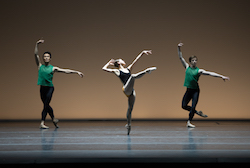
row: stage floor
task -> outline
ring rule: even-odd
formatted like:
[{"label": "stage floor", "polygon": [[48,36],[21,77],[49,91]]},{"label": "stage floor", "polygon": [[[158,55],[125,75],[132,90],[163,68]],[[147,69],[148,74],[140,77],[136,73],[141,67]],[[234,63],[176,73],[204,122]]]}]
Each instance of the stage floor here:
[{"label": "stage floor", "polygon": [[125,127],[126,121],[63,121],[58,124],[61,128],[55,129],[51,121],[47,121],[47,125],[51,128],[47,130],[39,130],[39,122],[0,122],[0,164],[18,164],[22,163],[26,164],[61,163],[181,163],[185,162],[204,163],[243,163],[250,162],[250,121],[207,121],[193,121],[197,128],[189,129],[185,127],[186,121],[133,121],[130,136],[127,136],[127,131]]}]

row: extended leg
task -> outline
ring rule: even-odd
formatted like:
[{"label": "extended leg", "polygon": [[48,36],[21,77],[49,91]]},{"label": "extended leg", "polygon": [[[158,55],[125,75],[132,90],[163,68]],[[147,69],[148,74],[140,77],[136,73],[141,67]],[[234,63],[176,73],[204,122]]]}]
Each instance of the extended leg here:
[{"label": "extended leg", "polygon": [[132,74],[126,83],[123,87],[123,90],[124,92],[127,96],[131,94],[132,93],[135,79],[138,79],[145,75],[146,73],[150,73],[154,70],[156,70],[156,67],[150,67],[152,68],[147,68],[147,69],[142,71],[135,74]]},{"label": "extended leg", "polygon": [[154,67],[151,67],[149,68],[148,68],[142,71],[135,74],[132,74],[133,77],[137,79],[141,78],[141,77],[147,73],[150,73],[158,68]]}]

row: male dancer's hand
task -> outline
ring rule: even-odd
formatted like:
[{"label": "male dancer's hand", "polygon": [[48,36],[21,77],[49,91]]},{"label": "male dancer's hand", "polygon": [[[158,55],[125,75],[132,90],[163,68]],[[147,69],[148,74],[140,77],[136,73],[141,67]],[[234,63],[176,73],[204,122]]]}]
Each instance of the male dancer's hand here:
[{"label": "male dancer's hand", "polygon": [[183,43],[179,43],[178,46],[178,47],[182,47],[184,44]]},{"label": "male dancer's hand", "polygon": [[80,77],[83,78],[84,74],[83,73],[78,71],[79,72],[77,72]]},{"label": "male dancer's hand", "polygon": [[43,42],[45,41],[41,39],[37,41],[37,44],[45,43]]}]

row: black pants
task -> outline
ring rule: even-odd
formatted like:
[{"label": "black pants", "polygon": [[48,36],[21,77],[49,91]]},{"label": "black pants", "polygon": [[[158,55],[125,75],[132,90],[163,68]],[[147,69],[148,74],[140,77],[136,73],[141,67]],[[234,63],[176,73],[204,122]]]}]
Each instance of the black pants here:
[{"label": "black pants", "polygon": [[44,122],[47,115],[48,112],[53,121],[54,117],[53,110],[50,105],[49,105],[54,91],[54,87],[42,86],[40,88],[40,96],[42,101],[44,105],[42,113],[42,119]]},{"label": "black pants", "polygon": [[[189,118],[190,122],[192,120],[194,115],[197,111],[195,110],[196,108],[196,106],[198,102],[200,90],[199,88],[197,89],[193,89],[187,88],[187,89],[182,101],[182,108],[190,112],[189,114]],[[189,103],[192,98],[192,107],[190,106],[188,106],[188,102]]]}]

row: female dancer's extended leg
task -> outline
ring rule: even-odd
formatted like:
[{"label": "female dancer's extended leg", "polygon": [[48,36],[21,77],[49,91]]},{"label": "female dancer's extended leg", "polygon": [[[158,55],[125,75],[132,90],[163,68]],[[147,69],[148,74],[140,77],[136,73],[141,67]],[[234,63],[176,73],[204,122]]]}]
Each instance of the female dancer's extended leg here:
[{"label": "female dancer's extended leg", "polygon": [[145,75],[147,73],[151,73],[151,71],[156,70],[156,67],[150,67],[152,68],[147,68],[147,69],[137,73],[136,74],[132,74],[126,83],[123,87],[123,90],[126,95],[129,96],[131,95],[133,91],[134,83],[135,79],[138,79]]}]

